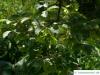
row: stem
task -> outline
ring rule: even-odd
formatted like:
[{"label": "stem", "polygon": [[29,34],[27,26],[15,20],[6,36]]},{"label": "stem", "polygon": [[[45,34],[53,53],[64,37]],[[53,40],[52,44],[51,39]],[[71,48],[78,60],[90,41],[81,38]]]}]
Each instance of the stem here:
[{"label": "stem", "polygon": [[60,0],[58,0],[59,4],[58,6],[59,6],[57,18],[57,21],[61,20],[60,19],[60,14],[62,5],[62,1]]}]

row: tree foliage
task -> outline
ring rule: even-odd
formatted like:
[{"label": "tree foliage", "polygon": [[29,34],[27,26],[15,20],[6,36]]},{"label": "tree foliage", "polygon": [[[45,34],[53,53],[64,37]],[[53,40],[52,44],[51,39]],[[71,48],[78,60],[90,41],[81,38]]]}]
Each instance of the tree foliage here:
[{"label": "tree foliage", "polygon": [[[99,12],[100,8],[99,7],[100,1],[96,0],[93,2],[94,0],[0,0],[0,52],[0,60],[2,61],[6,61],[11,63],[13,68],[12,69],[15,74],[16,75],[69,75],[74,71],[72,70],[81,69],[100,69],[99,65],[100,65],[100,36],[100,17]],[[2,68],[1,65],[0,68]]]}]

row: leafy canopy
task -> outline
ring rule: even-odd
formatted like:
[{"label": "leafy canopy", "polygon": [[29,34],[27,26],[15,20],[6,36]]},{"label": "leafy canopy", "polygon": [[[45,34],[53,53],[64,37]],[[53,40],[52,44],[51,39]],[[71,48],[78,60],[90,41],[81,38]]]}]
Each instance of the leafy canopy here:
[{"label": "leafy canopy", "polygon": [[96,11],[90,14],[89,14],[91,11],[89,11],[87,9],[83,11],[83,8],[82,3],[85,4],[93,6],[92,5],[92,0],[88,0],[88,2],[84,1],[86,0],[81,0],[84,2],[82,2],[78,0],[10,0],[0,0],[0,29],[0,60],[7,61],[13,64],[14,69],[15,71],[15,75],[67,75],[71,74],[72,71],[76,69],[100,69],[99,65],[100,59],[99,60],[100,54],[100,35],[99,37],[100,29],[100,23],[99,14],[95,15],[93,14],[95,13],[99,13],[98,11],[100,10],[99,7],[100,2],[97,0],[95,4],[96,8],[94,9],[93,7],[92,12],[93,10]]}]

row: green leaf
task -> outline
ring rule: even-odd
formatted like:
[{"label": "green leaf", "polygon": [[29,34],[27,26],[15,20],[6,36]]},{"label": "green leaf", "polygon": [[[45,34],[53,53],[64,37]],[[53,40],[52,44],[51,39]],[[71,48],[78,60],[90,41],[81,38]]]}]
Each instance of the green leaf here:
[{"label": "green leaf", "polygon": [[53,43],[53,45],[57,44],[57,39],[53,36],[52,35],[50,40],[52,45]]},{"label": "green leaf", "polygon": [[3,33],[3,38],[6,38],[8,35],[9,37],[9,35],[11,31],[7,31]]}]

